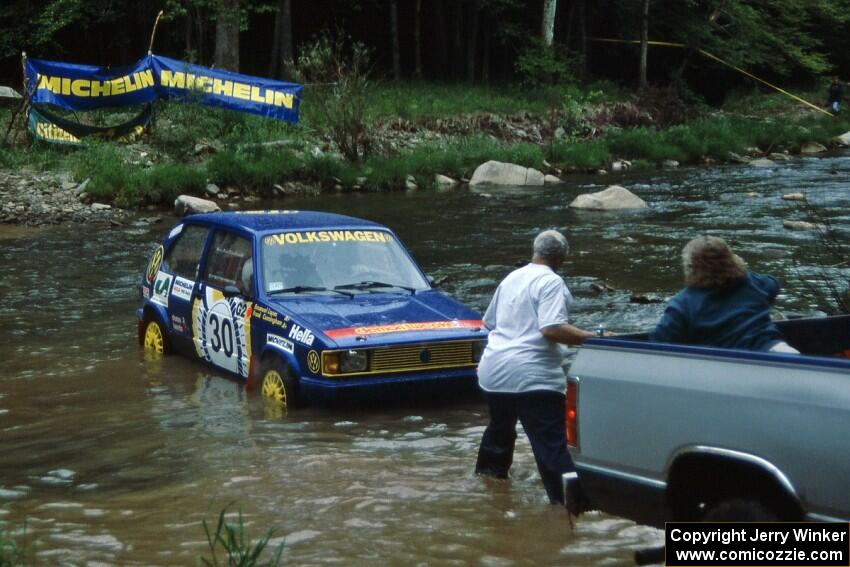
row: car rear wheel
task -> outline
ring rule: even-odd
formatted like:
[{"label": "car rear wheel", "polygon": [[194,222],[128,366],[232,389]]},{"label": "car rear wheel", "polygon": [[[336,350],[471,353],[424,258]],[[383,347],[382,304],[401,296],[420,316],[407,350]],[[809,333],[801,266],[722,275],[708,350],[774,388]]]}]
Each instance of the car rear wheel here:
[{"label": "car rear wheel", "polygon": [[167,354],[169,351],[167,340],[164,329],[158,321],[154,320],[149,320],[146,324],[143,339],[143,346],[146,351],[161,354]]},{"label": "car rear wheel", "polygon": [[261,367],[260,378],[260,390],[261,394],[265,399],[279,404],[284,408],[296,406],[297,400],[297,393],[296,383],[290,369],[278,357],[273,357],[264,361]]}]

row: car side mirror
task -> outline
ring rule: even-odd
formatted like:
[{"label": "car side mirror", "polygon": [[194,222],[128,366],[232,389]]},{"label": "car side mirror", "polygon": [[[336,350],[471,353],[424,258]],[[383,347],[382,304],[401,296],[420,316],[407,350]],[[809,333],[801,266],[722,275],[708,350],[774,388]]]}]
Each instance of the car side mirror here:
[{"label": "car side mirror", "polygon": [[431,287],[435,287],[436,286],[435,281],[436,281],[434,277],[430,275],[426,275],[426,279],[429,284]]},{"label": "car side mirror", "polygon": [[228,285],[223,288],[223,295],[227,298],[234,297],[243,295],[238,287],[234,285]]}]

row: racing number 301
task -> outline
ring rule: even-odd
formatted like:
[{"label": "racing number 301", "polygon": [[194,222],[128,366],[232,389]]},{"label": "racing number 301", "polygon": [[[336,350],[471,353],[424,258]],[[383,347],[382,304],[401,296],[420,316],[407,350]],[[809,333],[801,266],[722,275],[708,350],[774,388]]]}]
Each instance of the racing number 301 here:
[{"label": "racing number 301", "polygon": [[233,324],[229,318],[224,318],[220,319],[216,313],[211,313],[209,319],[212,329],[211,348],[216,352],[224,351],[224,355],[228,357],[232,356],[235,342]]}]

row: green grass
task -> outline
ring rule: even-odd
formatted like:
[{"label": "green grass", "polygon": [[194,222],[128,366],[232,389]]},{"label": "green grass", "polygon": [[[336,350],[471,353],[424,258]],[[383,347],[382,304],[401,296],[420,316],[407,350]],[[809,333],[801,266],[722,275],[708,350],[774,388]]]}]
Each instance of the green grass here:
[{"label": "green grass", "polygon": [[274,530],[269,529],[265,534],[255,541],[247,540],[244,520],[240,510],[236,522],[229,522],[226,517],[227,510],[226,506],[219,514],[215,530],[211,531],[207,521],[202,521],[210,553],[209,557],[200,558],[202,564],[209,567],[272,567],[280,565],[283,548],[283,544],[279,545],[276,550],[269,550],[271,556],[261,561]]},{"label": "green grass", "polygon": [[[20,538],[14,537],[4,530],[0,530],[0,567],[23,567],[36,564],[34,556],[35,550],[33,544],[30,542],[21,543]],[[26,526],[24,526],[24,538],[26,538]]]}]

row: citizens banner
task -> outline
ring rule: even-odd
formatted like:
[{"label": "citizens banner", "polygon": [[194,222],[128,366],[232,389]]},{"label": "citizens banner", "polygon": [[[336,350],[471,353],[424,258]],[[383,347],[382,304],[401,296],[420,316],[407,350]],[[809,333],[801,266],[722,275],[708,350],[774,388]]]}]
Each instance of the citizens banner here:
[{"label": "citizens banner", "polygon": [[302,85],[273,80],[200,66],[151,54],[133,65],[119,68],[90,66],[32,59],[25,59],[27,95],[34,106],[49,104],[70,111],[144,104],[159,99],[177,100],[254,114],[283,121],[298,122]]}]

